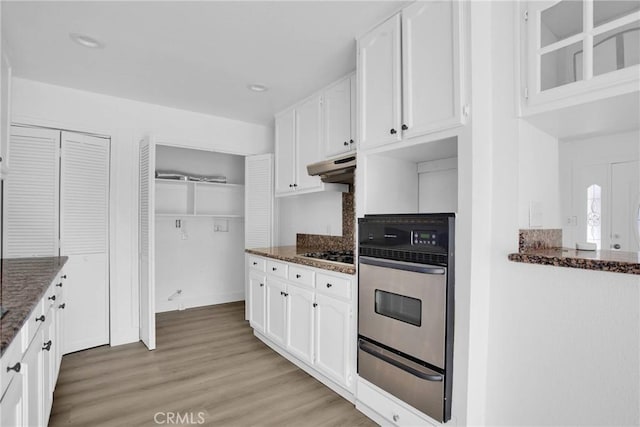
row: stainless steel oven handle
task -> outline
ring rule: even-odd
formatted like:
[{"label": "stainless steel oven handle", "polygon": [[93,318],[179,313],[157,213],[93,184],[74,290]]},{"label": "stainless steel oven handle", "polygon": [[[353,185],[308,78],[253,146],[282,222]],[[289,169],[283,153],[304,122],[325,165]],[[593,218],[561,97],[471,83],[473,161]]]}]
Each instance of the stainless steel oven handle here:
[{"label": "stainless steel oven handle", "polygon": [[374,258],[361,256],[359,258],[359,263],[364,264],[381,267],[401,270],[426,274],[439,275],[443,275],[446,273],[446,269],[442,267],[439,267],[413,263]]},{"label": "stainless steel oven handle", "polygon": [[360,339],[358,345],[361,350],[402,370],[421,379],[430,381],[439,382],[443,381],[442,375],[438,374],[429,374],[418,370],[412,367],[406,365],[397,360],[386,355],[381,353],[364,341]]}]

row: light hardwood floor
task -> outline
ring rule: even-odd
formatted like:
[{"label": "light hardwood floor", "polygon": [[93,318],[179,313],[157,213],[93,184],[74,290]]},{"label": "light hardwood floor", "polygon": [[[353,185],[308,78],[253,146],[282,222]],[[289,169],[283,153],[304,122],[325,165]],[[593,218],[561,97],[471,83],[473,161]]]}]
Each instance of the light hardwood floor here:
[{"label": "light hardwood floor", "polygon": [[244,303],[232,303],[157,315],[157,349],[150,352],[140,343],[112,347],[104,346],[64,356],[54,398],[50,426],[107,426],[158,425],[156,421],[168,425],[166,413],[178,413],[186,423],[196,424],[204,418],[204,425],[235,426],[269,425],[274,426],[362,426],[375,425],[350,403],[273,351],[252,335],[252,330],[244,319]]}]

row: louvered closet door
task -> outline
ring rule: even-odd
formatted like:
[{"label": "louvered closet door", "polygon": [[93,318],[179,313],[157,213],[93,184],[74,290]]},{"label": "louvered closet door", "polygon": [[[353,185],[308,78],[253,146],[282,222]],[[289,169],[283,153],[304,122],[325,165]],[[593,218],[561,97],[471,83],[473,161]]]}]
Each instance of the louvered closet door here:
[{"label": "louvered closet door", "polygon": [[272,242],[273,214],[273,180],[273,155],[268,154],[246,157],[245,166],[245,248],[258,248],[271,246]]},{"label": "louvered closet door", "polygon": [[155,294],[154,233],[155,160],[155,144],[146,138],[140,142],[139,151],[139,264],[140,308],[140,338],[150,351],[155,349]]},{"label": "louvered closet door", "polygon": [[11,126],[10,156],[12,160],[10,173],[5,181],[4,196],[4,249],[3,256],[8,258],[58,255],[58,189],[60,132],[55,130],[26,128]]},{"label": "louvered closet door", "polygon": [[110,141],[106,139],[68,132],[62,132],[60,183],[60,213],[61,255],[70,257],[64,269],[67,276],[65,283],[66,312],[64,352],[67,353],[109,343],[109,282],[108,259],[109,167],[109,149]]}]

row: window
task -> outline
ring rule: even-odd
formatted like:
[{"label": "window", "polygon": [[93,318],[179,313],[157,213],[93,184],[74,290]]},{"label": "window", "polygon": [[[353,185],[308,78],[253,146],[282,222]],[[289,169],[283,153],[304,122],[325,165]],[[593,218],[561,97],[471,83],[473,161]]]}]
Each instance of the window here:
[{"label": "window", "polygon": [[[594,184],[587,188],[587,237],[587,242],[594,243],[597,245],[597,249],[601,250],[601,209],[602,205],[601,188],[600,186]],[[640,217],[639,219],[639,225],[640,223]]]}]

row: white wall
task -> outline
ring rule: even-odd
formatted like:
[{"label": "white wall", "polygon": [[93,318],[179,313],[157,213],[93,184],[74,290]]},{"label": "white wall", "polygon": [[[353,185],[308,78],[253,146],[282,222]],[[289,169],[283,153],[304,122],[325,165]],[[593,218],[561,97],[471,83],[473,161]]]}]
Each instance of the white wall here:
[{"label": "white wall", "polygon": [[418,173],[418,212],[427,213],[457,212],[458,186],[458,180],[457,157],[418,163],[417,167]]},{"label": "white wall", "polygon": [[[546,158],[557,164],[551,148],[556,144],[551,140],[543,141],[537,154],[533,142],[544,136],[515,118],[513,77],[514,51],[513,41],[514,21],[513,4],[505,2],[491,3],[493,77],[491,81],[493,102],[491,172],[493,176],[491,183],[491,245],[489,301],[483,307],[490,308],[486,365],[480,367],[472,357],[468,365],[486,370],[486,387],[484,391],[484,418],[474,418],[474,423],[490,425],[638,425],[640,421],[640,282],[639,276],[514,263],[507,261],[507,254],[517,250],[518,229],[522,224],[522,213],[528,201],[556,191],[557,186],[533,160]],[[545,215],[545,220],[550,227],[556,220]],[[553,206],[556,195],[548,200]],[[553,177],[554,165],[549,171]]]},{"label": "white wall", "polygon": [[111,152],[111,275],[110,279],[111,301],[111,343],[115,345],[138,340],[139,315],[138,311],[137,220],[137,143],[145,134],[156,134],[190,147],[209,149],[239,154],[253,154],[273,152],[273,132],[272,128],[212,116],[51,85],[15,77],[13,81],[12,115],[14,122],[42,125],[110,135],[112,139]]},{"label": "white wall", "polygon": [[277,198],[278,205],[276,218],[278,231],[276,245],[284,246],[296,244],[296,233],[342,236],[342,192],[320,192],[295,196]]},{"label": "white wall", "polygon": [[541,210],[541,222],[535,228],[561,228],[561,216],[559,178],[559,144],[558,139],[549,135],[523,120],[518,120],[519,132],[519,228],[534,228],[530,221],[530,210],[532,203],[538,205]]}]

